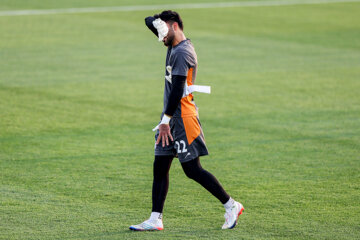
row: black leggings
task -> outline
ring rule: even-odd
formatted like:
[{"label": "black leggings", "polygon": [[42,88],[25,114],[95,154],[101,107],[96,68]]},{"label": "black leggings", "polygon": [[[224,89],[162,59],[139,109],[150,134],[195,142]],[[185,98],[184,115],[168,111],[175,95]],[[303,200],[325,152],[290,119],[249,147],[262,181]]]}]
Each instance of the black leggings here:
[{"label": "black leggings", "polygon": [[[152,196],[152,212],[162,212],[164,204],[168,190],[169,182],[169,171],[173,158],[172,156],[155,156],[153,172],[154,177],[153,181]],[[194,180],[200,184],[219,200],[223,204],[227,202],[230,198],[216,178],[210,173],[202,168],[198,157],[190,161],[181,164],[184,171],[187,177]]]}]

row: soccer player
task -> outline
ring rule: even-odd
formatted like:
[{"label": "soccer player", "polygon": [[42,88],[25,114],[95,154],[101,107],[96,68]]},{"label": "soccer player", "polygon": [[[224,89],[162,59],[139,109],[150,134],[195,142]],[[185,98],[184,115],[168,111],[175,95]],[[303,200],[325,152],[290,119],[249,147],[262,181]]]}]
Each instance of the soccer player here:
[{"label": "soccer player", "polygon": [[187,177],[194,180],[200,184],[220,201],[225,206],[225,222],[221,229],[230,229],[236,226],[239,215],[243,212],[244,208],[241,204],[230,197],[215,177],[201,166],[199,156],[209,155],[205,142],[204,136],[198,116],[197,108],[193,100],[192,92],[196,91],[203,92],[208,92],[207,87],[194,85],[197,71],[197,56],[190,40],[186,38],[183,32],[183,23],[178,13],[170,10],[145,18],[146,25],[164,44],[167,48],[164,97],[164,106],[162,111],[160,124],[153,129],[156,131],[155,140],[155,158],[153,168],[152,205],[152,212],[149,219],[140,224],[130,226],[130,230],[140,231],[159,230],[163,230],[162,212],[168,190],[169,180],[168,174],[173,158],[177,156]]}]

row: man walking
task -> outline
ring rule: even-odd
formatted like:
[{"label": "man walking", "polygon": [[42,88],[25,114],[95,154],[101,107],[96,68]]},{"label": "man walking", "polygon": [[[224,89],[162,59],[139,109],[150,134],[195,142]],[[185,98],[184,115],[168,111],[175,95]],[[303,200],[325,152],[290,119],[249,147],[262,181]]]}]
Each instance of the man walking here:
[{"label": "man walking", "polygon": [[209,87],[194,85],[197,71],[197,57],[193,46],[190,40],[186,38],[183,32],[183,23],[178,13],[170,10],[145,18],[145,22],[148,27],[164,44],[167,48],[165,84],[164,95],[164,106],[160,124],[153,129],[156,133],[155,137],[156,141],[155,146],[155,157],[153,169],[152,206],[152,212],[149,219],[140,224],[130,226],[131,230],[139,231],[156,230],[163,230],[162,212],[168,190],[169,180],[169,170],[174,157],[178,157],[186,176],[194,180],[200,184],[219,200],[225,206],[225,222],[221,229],[230,229],[236,226],[238,218],[244,209],[241,203],[235,201],[229,196],[215,177],[210,173],[202,168],[199,157],[208,155],[208,152],[203,133],[198,116],[197,108],[193,100],[192,92],[209,92]]}]

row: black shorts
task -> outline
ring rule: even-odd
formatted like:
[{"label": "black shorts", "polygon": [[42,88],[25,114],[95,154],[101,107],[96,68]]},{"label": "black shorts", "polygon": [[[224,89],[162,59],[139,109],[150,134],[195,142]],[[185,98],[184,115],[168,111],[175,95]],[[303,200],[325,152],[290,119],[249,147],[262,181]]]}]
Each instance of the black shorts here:
[{"label": "black shorts", "polygon": [[[155,144],[155,156],[165,156],[173,155],[174,157],[178,157],[181,163],[187,162],[200,156],[208,155],[208,151],[205,142],[204,136],[199,119],[195,116],[188,117],[175,117],[170,120],[170,128],[174,141],[169,140],[169,145],[162,148],[162,141],[157,145]],[[155,142],[159,134],[159,130],[157,130],[155,137]]]}]

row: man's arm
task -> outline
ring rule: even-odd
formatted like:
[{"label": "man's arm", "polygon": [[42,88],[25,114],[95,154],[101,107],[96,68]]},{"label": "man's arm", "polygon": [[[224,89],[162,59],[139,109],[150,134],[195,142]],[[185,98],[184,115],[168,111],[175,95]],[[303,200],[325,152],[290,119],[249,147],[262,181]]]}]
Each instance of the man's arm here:
[{"label": "man's arm", "polygon": [[183,95],[184,87],[186,80],[186,76],[174,75],[172,77],[172,87],[169,96],[168,102],[164,113],[168,116],[172,117],[174,114]]},{"label": "man's arm", "polygon": [[153,21],[157,18],[150,16],[145,18],[145,23],[148,28],[158,37],[158,33],[157,29],[153,26]]},{"label": "man's arm", "polygon": [[165,143],[169,146],[169,142],[168,138],[170,138],[173,142],[173,138],[170,131],[169,122],[171,118],[174,114],[179,104],[183,94],[185,82],[186,82],[186,76],[173,75],[172,78],[172,87],[169,96],[168,102],[161,122],[158,127],[159,127],[159,135],[157,139],[156,144],[159,144],[161,140],[162,142],[162,146],[165,147]]}]

